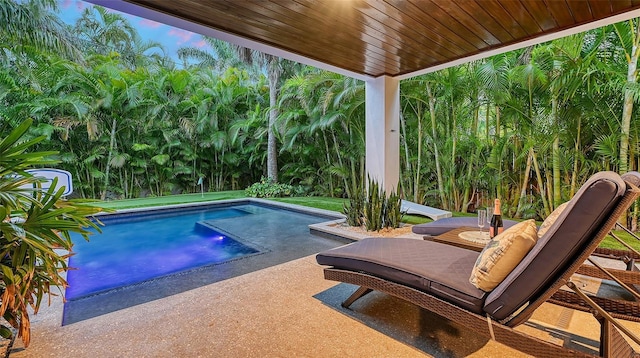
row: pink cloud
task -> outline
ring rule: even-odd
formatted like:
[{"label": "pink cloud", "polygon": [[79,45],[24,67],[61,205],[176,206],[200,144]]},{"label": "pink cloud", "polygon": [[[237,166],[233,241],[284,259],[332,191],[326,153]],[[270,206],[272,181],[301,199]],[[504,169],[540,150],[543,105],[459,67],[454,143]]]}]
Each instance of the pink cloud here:
[{"label": "pink cloud", "polygon": [[147,19],[143,19],[139,22],[142,27],[151,28],[157,28],[161,26],[162,24],[158,22],[156,22],[152,20]]},{"label": "pink cloud", "polygon": [[85,3],[82,1],[76,1],[75,3],[77,10],[82,11],[85,7]]},{"label": "pink cloud", "polygon": [[179,39],[177,43],[179,45],[186,43],[191,39],[194,34],[194,33],[184,30],[172,28],[168,33],[169,36],[177,37]]},{"label": "pink cloud", "polygon": [[207,42],[203,39],[198,40],[200,41],[193,42],[193,46],[197,48],[203,48],[208,46]]},{"label": "pink cloud", "polygon": [[60,8],[65,9],[69,8],[71,5],[72,0],[65,0],[61,2],[60,3]]}]

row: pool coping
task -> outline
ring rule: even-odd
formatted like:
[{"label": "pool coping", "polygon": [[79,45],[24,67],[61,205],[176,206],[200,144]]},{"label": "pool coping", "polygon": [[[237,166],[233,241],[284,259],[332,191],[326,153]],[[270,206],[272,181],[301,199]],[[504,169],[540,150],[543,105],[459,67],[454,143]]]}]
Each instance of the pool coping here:
[{"label": "pool coping", "polygon": [[297,212],[299,212],[326,217],[329,219],[340,220],[346,220],[346,216],[338,212],[334,211],[293,204],[277,202],[258,198],[242,198],[238,199],[230,199],[206,201],[193,203],[186,203],[144,207],[121,209],[110,212],[101,212],[94,215],[96,218],[131,213],[154,211],[173,209],[210,206],[214,205],[218,206],[228,206],[246,203],[251,205],[251,203],[266,206],[270,206],[282,208]]},{"label": "pool coping", "polygon": [[320,223],[308,225],[310,233],[321,237],[333,239],[355,241],[372,236],[370,235],[347,231],[340,228],[340,224],[346,223],[346,215],[335,211],[310,207],[302,205],[278,202],[259,198],[242,198],[240,199],[229,199],[199,202],[195,203],[187,203],[135,208],[121,209],[114,212],[101,212],[94,215],[95,218],[107,217],[145,212],[166,210],[184,208],[188,207],[193,208],[211,206],[228,206],[242,204],[255,204],[279,208],[301,213],[325,217],[329,220]]}]

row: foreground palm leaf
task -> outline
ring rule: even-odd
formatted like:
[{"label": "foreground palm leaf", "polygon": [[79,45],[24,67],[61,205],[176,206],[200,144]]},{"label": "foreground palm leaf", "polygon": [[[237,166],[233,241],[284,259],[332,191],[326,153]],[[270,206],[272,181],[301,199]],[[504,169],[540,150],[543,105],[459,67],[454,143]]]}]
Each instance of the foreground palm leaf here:
[{"label": "foreground palm leaf", "polygon": [[[53,152],[28,152],[29,148],[41,141],[43,137],[30,140],[23,140],[25,134],[31,125],[31,121],[25,121],[5,138],[0,140],[0,314],[17,331],[26,348],[30,341],[30,329],[29,306],[36,315],[45,295],[57,295],[51,290],[56,288],[61,294],[67,283],[61,274],[68,270],[66,260],[71,253],[72,245],[70,233],[75,232],[87,239],[89,234],[88,228],[100,229],[87,216],[95,213],[101,210],[61,199],[64,188],[55,190],[55,181],[49,190],[42,190],[38,179],[26,173],[25,170],[37,166],[54,164],[56,162],[48,158]],[[13,339],[13,334],[9,327],[2,326],[0,330],[0,336]]]}]

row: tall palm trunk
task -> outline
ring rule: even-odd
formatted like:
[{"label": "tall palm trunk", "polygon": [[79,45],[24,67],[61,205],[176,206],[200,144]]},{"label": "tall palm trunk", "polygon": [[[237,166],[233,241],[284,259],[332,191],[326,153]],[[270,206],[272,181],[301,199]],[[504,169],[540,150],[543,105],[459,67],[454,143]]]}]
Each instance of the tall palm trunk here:
[{"label": "tall palm trunk", "polygon": [[106,200],[106,194],[108,189],[110,172],[111,162],[116,141],[116,129],[117,121],[114,115],[112,119],[112,124],[110,136],[110,143],[107,160],[106,165],[105,173],[104,186],[101,196],[101,200]]},{"label": "tall palm trunk", "polygon": [[422,113],[420,110],[417,117],[418,121],[418,134],[417,132],[418,137],[417,160],[415,172],[414,191],[414,202],[418,202],[419,192],[419,188],[421,168],[421,158],[423,141],[422,124]]},{"label": "tall palm trunk", "polygon": [[444,190],[441,167],[440,164],[438,148],[437,143],[437,131],[435,111],[435,102],[436,100],[434,96],[429,83],[427,83],[426,86],[427,94],[429,103],[429,107],[431,119],[431,123],[432,137],[434,149],[434,157],[435,161],[438,186],[438,190],[441,202],[445,210],[447,206]]},{"label": "tall palm trunk", "polygon": [[489,127],[490,119],[490,112],[491,106],[489,101],[486,106],[485,119],[485,138],[488,144],[489,141],[490,131],[490,125]]},{"label": "tall palm trunk", "polygon": [[128,175],[126,169],[120,169],[119,172],[120,181],[122,184],[124,198],[128,198],[129,190],[128,179]]},{"label": "tall palm trunk", "polygon": [[495,139],[496,141],[500,139],[501,135],[501,119],[500,114],[501,116],[500,106],[498,105],[497,104],[495,108],[496,114],[495,137]]},{"label": "tall palm trunk", "polygon": [[572,198],[576,192],[577,180],[577,176],[579,160],[580,149],[581,131],[581,118],[579,117],[578,119],[577,132],[574,149],[574,158],[573,169],[571,177],[571,181],[570,196]]},{"label": "tall palm trunk", "polygon": [[278,64],[276,57],[272,56],[268,64],[269,92],[270,104],[268,127],[267,169],[267,176],[274,182],[278,182],[278,175],[277,152],[275,130],[276,120],[279,114],[279,111],[277,106],[278,88],[278,84],[281,74],[281,70]]},{"label": "tall palm trunk", "polygon": [[553,196],[552,192],[553,188],[553,184],[552,171],[545,171],[545,181],[546,179],[545,186],[546,190],[545,191],[548,200],[549,212],[553,212]]},{"label": "tall palm trunk", "polygon": [[[551,203],[552,207],[550,209],[552,210],[561,204],[561,195],[560,150],[559,145],[560,141],[559,136],[558,101],[557,93],[553,85],[551,91],[553,96],[551,101],[552,109],[551,108],[554,130],[554,139],[552,145],[552,158],[553,186],[552,191],[553,195],[553,199]],[[555,68],[558,65],[554,65]]]},{"label": "tall palm trunk", "polygon": [[[340,168],[345,168],[339,148],[339,144],[338,140],[335,135],[335,132],[332,128],[331,133],[334,144],[334,148],[338,159],[338,161]],[[345,189],[349,184],[347,179],[346,176],[342,175],[343,182],[345,186]]]},{"label": "tall palm trunk", "polygon": [[[328,141],[324,130],[321,131],[321,132],[323,139],[323,140],[325,147],[325,154],[327,162],[327,167],[331,165],[330,151]],[[334,196],[333,178],[330,175],[328,179],[329,185],[330,198]],[[348,185],[345,189],[349,198],[351,198],[353,194],[349,191],[349,187]]]},{"label": "tall palm trunk", "polygon": [[543,202],[543,206],[545,215],[546,218],[550,213],[548,202],[547,202],[545,190],[541,187],[543,184],[542,178],[539,166],[537,160],[536,155],[532,147],[530,147],[529,150],[530,155],[532,158],[538,184],[538,188]]},{"label": "tall palm trunk", "polygon": [[529,182],[530,172],[532,164],[532,157],[531,150],[527,156],[527,161],[524,174],[519,197],[518,196],[517,204],[516,217],[519,217],[521,215],[522,207],[523,202],[526,197],[526,192],[528,185],[529,187]]},{"label": "tall palm trunk", "polygon": [[[452,163],[455,163],[456,157],[457,142],[456,137],[457,119],[455,113],[453,97],[451,100],[451,117],[452,129],[451,133],[452,139],[452,148],[451,159]],[[456,211],[460,211],[460,196],[458,192],[456,182],[458,178],[456,176],[455,166],[454,165],[451,175],[451,192],[453,197],[452,203],[453,207]],[[448,207],[451,208],[451,206]]]},{"label": "tall palm trunk", "polygon": [[[632,38],[632,44],[631,53],[627,53],[628,68],[627,75],[627,87],[624,94],[624,104],[622,116],[621,127],[620,152],[620,173],[627,173],[629,164],[628,151],[629,144],[630,124],[632,115],[634,98],[633,94],[634,92],[633,88],[637,81],[637,64],[640,53],[639,45],[640,39],[640,24],[638,24],[635,29],[635,33]],[[634,32],[634,20],[629,20],[629,24],[632,35]]]},{"label": "tall palm trunk", "polygon": [[551,192],[552,192],[552,210],[561,204],[561,182],[560,159],[559,136],[557,132],[552,144],[552,155],[553,177],[552,181],[553,185]]},{"label": "tall palm trunk", "polygon": [[[403,144],[405,155],[405,163],[406,173],[400,177],[408,177],[410,182],[411,180],[412,177],[411,172],[412,171],[410,158],[409,154],[409,150],[406,138],[407,138],[406,127],[406,122],[404,116],[401,111],[400,115],[401,133],[402,146]],[[401,188],[401,193],[405,193],[409,192],[404,187],[404,180],[399,181]],[[414,189],[417,186],[414,182],[413,186],[409,183]]]},{"label": "tall palm trunk", "polygon": [[465,179],[464,192],[463,192],[461,212],[468,212],[468,208],[471,203],[475,199],[475,207],[478,208],[477,198],[474,194],[477,190],[476,186],[473,182],[473,171],[476,167],[476,163],[478,158],[481,147],[477,146],[474,151],[472,156],[469,160],[467,164],[467,171]]},{"label": "tall palm trunk", "polygon": [[225,178],[224,169],[224,161],[226,149],[223,145],[222,150],[222,151],[220,155],[220,166],[218,170],[216,171],[218,176],[217,185],[217,190],[220,191],[224,190],[224,176]]}]

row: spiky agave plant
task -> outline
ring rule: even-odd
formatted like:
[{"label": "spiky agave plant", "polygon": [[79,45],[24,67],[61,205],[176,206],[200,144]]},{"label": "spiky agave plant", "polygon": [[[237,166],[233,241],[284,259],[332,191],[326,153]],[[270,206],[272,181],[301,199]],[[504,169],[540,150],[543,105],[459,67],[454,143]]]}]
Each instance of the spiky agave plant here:
[{"label": "spiky agave plant", "polygon": [[[74,232],[78,233],[88,240],[89,228],[100,229],[87,216],[102,210],[61,199],[64,187],[56,191],[53,184],[49,190],[42,190],[39,180],[25,171],[30,168],[51,165],[57,162],[50,157],[56,152],[30,152],[33,146],[45,138],[26,139],[26,134],[31,124],[31,120],[27,120],[0,141],[0,315],[15,329],[27,348],[30,341],[30,327],[29,306],[36,315],[45,295],[50,298],[58,292],[62,294],[67,284],[62,274],[69,269],[66,260],[71,253],[72,245],[70,233]],[[0,329],[0,336],[14,340],[13,332],[8,326],[2,325]]]},{"label": "spiky agave plant", "polygon": [[353,187],[349,188],[348,193],[348,203],[343,204],[343,212],[347,218],[347,224],[351,226],[358,227],[362,226],[364,222],[364,214],[365,196],[363,188],[354,181]]},{"label": "spiky agave plant", "polygon": [[399,194],[400,188],[400,184],[398,184],[397,190],[393,192],[386,198],[384,214],[384,228],[399,228],[403,217],[405,213],[401,211],[401,198]]},{"label": "spiky agave plant", "polygon": [[385,193],[376,180],[369,178],[369,184],[367,194],[367,198],[364,205],[365,226],[368,231],[378,231],[383,228],[384,222],[384,209],[386,198]]}]

